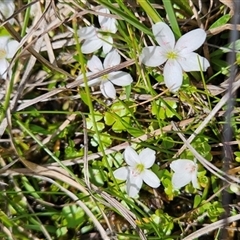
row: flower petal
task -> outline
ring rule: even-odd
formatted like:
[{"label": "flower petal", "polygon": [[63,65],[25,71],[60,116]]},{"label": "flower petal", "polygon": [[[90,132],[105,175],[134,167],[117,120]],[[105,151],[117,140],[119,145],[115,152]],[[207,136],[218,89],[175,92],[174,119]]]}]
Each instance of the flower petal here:
[{"label": "flower petal", "polygon": [[123,180],[127,180],[127,178],[130,173],[130,168],[128,167],[122,167],[118,169],[113,172],[113,174],[116,179]]},{"label": "flower petal", "polygon": [[2,79],[6,79],[7,77],[7,72],[9,65],[8,61],[5,59],[1,59],[0,62],[0,76]]},{"label": "flower petal", "polygon": [[[14,12],[15,8],[14,1],[8,0],[3,0],[5,1],[0,1],[0,10],[2,14],[1,13],[0,16],[1,21],[2,19],[2,15],[3,15],[5,19],[9,18]],[[12,19],[8,21],[10,22],[8,23],[12,24],[14,23],[14,19]]]},{"label": "flower petal", "polygon": [[155,153],[157,153],[153,150],[149,148],[148,148],[144,149],[144,150],[140,152],[139,157],[141,163],[144,164],[145,168],[150,168],[154,163],[156,158]]},{"label": "flower petal", "polygon": [[9,40],[10,39],[9,36],[2,36],[4,37],[0,37],[0,48],[6,49],[4,48],[6,47]]},{"label": "flower petal", "polygon": [[101,25],[102,30],[104,30],[111,33],[116,33],[117,31],[117,23],[116,19],[112,18],[110,18],[106,24]]},{"label": "flower petal", "polygon": [[114,84],[118,86],[126,86],[130,85],[133,81],[133,80],[130,74],[127,73],[122,71],[117,71],[115,72],[109,73],[108,76],[109,80]]},{"label": "flower petal", "polygon": [[143,181],[148,185],[153,188],[156,188],[160,186],[160,181],[156,174],[154,173],[150,170],[147,169],[143,172],[142,177]]},{"label": "flower petal", "polygon": [[197,170],[196,172],[192,174],[192,180],[191,180],[194,188],[199,188],[199,186],[197,178]]},{"label": "flower petal", "polygon": [[[95,78],[97,79],[93,79],[89,81],[88,82],[88,86],[92,87],[93,86],[98,85],[101,81],[101,79],[99,78]],[[83,85],[84,87],[84,84]]]},{"label": "flower petal", "polygon": [[127,146],[123,154],[125,160],[127,164],[133,167],[138,163],[140,163],[138,154],[136,152],[132,147],[128,146],[128,148]]},{"label": "flower petal", "polygon": [[141,63],[142,63],[147,66],[154,67],[158,66],[162,64],[167,60],[165,51],[161,47],[157,46],[152,46],[148,47],[144,47],[141,54],[139,58]]},{"label": "flower petal", "polygon": [[182,187],[186,185],[187,185],[191,180],[194,188],[198,188],[199,187],[197,177],[197,164],[191,160],[185,159],[179,159],[174,161],[170,164],[170,168],[176,173],[173,174],[172,181],[173,186],[177,189]]},{"label": "flower petal", "polygon": [[97,73],[103,70],[103,66],[101,61],[97,56],[93,55],[91,59],[87,62],[87,66],[90,71],[94,73]]},{"label": "flower petal", "polygon": [[[101,83],[101,79],[100,78],[96,78],[96,79],[89,80],[87,83],[89,84],[87,85],[91,87],[94,86],[99,85]],[[82,74],[75,79],[78,80],[79,80],[83,78],[83,75]],[[85,86],[84,81],[84,79],[82,84],[79,85],[83,87]],[[89,74],[87,72],[87,76],[90,75],[94,74],[93,73]]]},{"label": "flower petal", "polygon": [[31,5],[30,10],[30,16],[34,18],[37,16],[35,15],[39,15],[38,14],[40,15],[42,13],[39,14],[39,9],[41,9],[40,3],[39,2],[35,2],[35,3]]},{"label": "flower petal", "polygon": [[173,49],[175,44],[175,39],[174,35],[172,31],[168,25],[162,22],[158,22],[152,26],[152,30],[156,40],[161,47],[169,49]]},{"label": "flower petal", "polygon": [[101,48],[103,44],[103,41],[101,39],[97,38],[92,38],[94,39],[86,39],[81,46],[81,50],[83,54],[87,54],[92,53]]},{"label": "flower petal", "polygon": [[102,93],[106,98],[110,98],[115,99],[116,97],[116,91],[113,84],[109,81],[105,81],[107,82],[102,82],[100,86],[100,89]]},{"label": "flower petal", "polygon": [[185,169],[189,168],[189,166],[195,166],[195,164],[192,160],[184,159],[180,159],[172,161],[171,165],[170,163],[170,168],[175,172],[183,173],[184,175]]},{"label": "flower petal", "polygon": [[19,45],[18,41],[14,40],[10,40],[7,44],[7,56],[5,57],[10,58],[12,58],[15,54],[17,50]]},{"label": "flower petal", "polygon": [[183,35],[177,42],[175,48],[176,50],[181,51],[182,54],[189,53],[196,50],[197,49],[203,44],[206,38],[206,32],[202,29],[195,29]]},{"label": "flower petal", "polygon": [[119,54],[116,50],[112,50],[114,51],[109,52],[104,60],[103,64],[104,68],[104,69],[112,67],[120,64],[121,60],[121,58]]},{"label": "flower petal", "polygon": [[182,68],[185,72],[196,71],[206,71],[206,70],[210,65],[207,59],[203,57],[202,57],[196,53],[192,52],[193,53],[185,54],[184,53],[184,57],[180,57],[178,60],[178,61]]},{"label": "flower petal", "polygon": [[[101,30],[104,31],[114,33],[116,33],[117,29],[116,24],[117,24],[116,19],[112,18],[99,15],[98,18],[99,23],[101,27]],[[103,13],[107,14],[110,14],[110,11],[108,9],[104,8],[101,9],[97,11]]]},{"label": "flower petal", "polygon": [[188,184],[189,182],[190,184],[191,178],[191,174],[183,174],[179,172],[177,173],[175,172],[172,177],[172,184],[174,189],[179,189],[184,186]]},{"label": "flower petal", "polygon": [[80,40],[91,39],[92,39],[92,38],[97,36],[97,28],[93,27],[95,26],[92,26],[88,27],[84,27],[78,30],[78,32],[77,32],[80,39]]},{"label": "flower petal", "polygon": [[[98,21],[100,25],[101,26],[105,24],[106,24],[106,23],[110,18],[107,17],[102,15],[98,15]],[[110,11],[106,8],[102,8],[96,11],[104,14],[110,14]]]},{"label": "flower petal", "polygon": [[140,190],[142,186],[143,182],[142,178],[138,175],[137,176],[131,175],[130,175],[126,183],[126,189],[127,193],[129,196],[130,197],[134,197],[132,198],[136,197]]},{"label": "flower petal", "polygon": [[169,90],[169,91],[173,92],[177,92],[181,86],[182,84],[183,78],[182,73],[182,69],[178,62],[177,61],[169,60],[168,60],[164,67],[163,76],[164,74],[164,81],[166,85]]},{"label": "flower petal", "polygon": [[[96,78],[96,79],[89,80],[88,82],[88,86],[95,86],[95,85],[100,83],[101,81],[101,79],[100,78]],[[85,86],[83,78],[83,74],[80,74],[76,79],[76,81],[82,79],[82,84],[81,82],[80,86]],[[95,73],[89,72],[87,72],[86,75],[86,77],[93,75]]]},{"label": "flower petal", "polygon": [[104,38],[99,37],[103,40],[102,41],[103,53],[106,54],[110,52],[112,50],[113,46],[113,38],[110,36],[104,36]]}]

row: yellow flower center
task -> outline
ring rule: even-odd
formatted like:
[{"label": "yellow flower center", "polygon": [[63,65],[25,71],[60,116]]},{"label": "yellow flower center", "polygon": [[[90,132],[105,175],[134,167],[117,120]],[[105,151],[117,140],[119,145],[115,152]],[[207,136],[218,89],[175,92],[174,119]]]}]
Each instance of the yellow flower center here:
[{"label": "yellow flower center", "polygon": [[7,54],[6,50],[2,48],[0,48],[0,59],[5,59]]},{"label": "yellow flower center", "polygon": [[177,53],[173,51],[169,51],[168,53],[167,51],[167,57],[166,55],[167,59],[177,60],[176,59],[178,58],[178,54]]},{"label": "yellow flower center", "polygon": [[101,81],[106,82],[109,80],[108,75],[109,74],[104,74],[106,75],[101,76],[100,80],[101,78]]},{"label": "yellow flower center", "polygon": [[140,163],[141,164],[137,164],[134,170],[134,174],[135,176],[140,174],[144,171],[145,167],[144,165]]}]

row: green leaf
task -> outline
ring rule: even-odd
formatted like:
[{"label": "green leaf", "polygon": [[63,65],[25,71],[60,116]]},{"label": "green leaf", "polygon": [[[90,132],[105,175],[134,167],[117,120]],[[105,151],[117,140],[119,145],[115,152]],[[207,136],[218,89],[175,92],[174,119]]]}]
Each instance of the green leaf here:
[{"label": "green leaf", "polygon": [[126,127],[128,128],[126,129],[128,133],[129,133],[134,137],[138,137],[144,134],[145,132],[143,130],[136,128],[131,127],[133,126],[128,126],[130,127]]},{"label": "green leaf", "polygon": [[240,152],[238,151],[236,152],[234,152],[235,157],[236,156],[235,160],[238,162],[240,162]]},{"label": "green leaf", "polygon": [[68,205],[70,206],[65,206],[62,210],[62,214],[63,216],[66,220],[67,226],[69,228],[75,228],[80,225],[84,223],[85,221],[85,212],[79,207],[75,205]]},{"label": "green leaf", "polygon": [[171,178],[169,177],[170,178],[166,178],[161,181],[161,182],[164,187],[164,191],[168,197],[169,200],[173,200],[174,196],[174,191],[172,185]]},{"label": "green leaf", "polygon": [[109,160],[113,162],[113,165],[117,168],[121,167],[123,164],[124,163],[123,156],[120,152],[117,152],[110,155],[107,155],[107,158],[109,158]]},{"label": "green leaf", "polygon": [[[233,43],[229,43],[227,44],[222,47],[221,47],[217,50],[211,53],[210,55],[211,61],[212,59],[212,58],[217,56],[219,57],[225,53],[231,52],[233,47]],[[235,40],[235,49],[236,51],[240,51],[240,40],[239,38],[236,42]]]},{"label": "green leaf", "polygon": [[163,0],[164,7],[168,16],[169,21],[171,26],[174,33],[177,38],[180,38],[182,34],[181,33],[178,22],[176,18],[174,8],[173,10],[172,2],[169,0]]},{"label": "green leaf", "polygon": [[129,100],[131,93],[132,89],[132,85],[131,84],[125,87],[126,99]]},{"label": "green leaf", "polygon": [[182,1],[176,0],[172,0],[172,2],[173,4],[178,6],[179,10],[180,8],[182,13],[183,12],[185,18],[187,14],[189,16],[190,16],[194,15],[193,14],[190,4],[189,6],[189,1],[187,0],[180,0]]},{"label": "green leaf", "polygon": [[176,101],[168,100],[165,101],[161,99],[154,102],[157,104],[152,104],[152,114],[154,115],[158,115],[159,118],[163,120],[167,118],[172,118],[170,117],[177,116],[179,118],[181,118],[177,112],[174,110],[177,108],[177,104]]},{"label": "green leaf", "polygon": [[214,201],[210,207],[209,207],[208,211],[208,215],[211,221],[214,222],[220,217],[223,212],[225,212],[224,208],[223,208],[219,202],[215,201],[215,203]]},{"label": "green leaf", "polygon": [[229,72],[229,65],[226,61],[219,59],[216,57],[215,57],[211,59],[213,69],[217,71],[217,72],[221,72],[222,74],[227,75]]},{"label": "green leaf", "polygon": [[1,223],[2,223],[8,227],[10,228],[14,226],[13,222],[12,224],[13,219],[9,219],[9,218],[4,212],[0,210],[0,219]]},{"label": "green leaf", "polygon": [[193,208],[197,208],[201,202],[201,196],[199,195],[195,195],[194,199],[194,203]]},{"label": "green leaf", "polygon": [[131,114],[133,110],[132,108],[131,111],[128,108],[128,106],[132,104],[131,102],[125,102],[124,104],[121,102],[115,102],[111,107],[111,112],[107,112],[104,117],[104,122],[105,120],[106,125],[111,126],[113,131],[118,133],[128,129],[131,128],[131,124],[130,126],[131,120]]},{"label": "green leaf", "polygon": [[[102,120],[103,116],[103,114],[97,111],[95,112],[94,113],[94,118],[96,122],[97,127],[99,131],[102,131],[105,127],[104,123],[98,121]],[[92,115],[88,115],[90,116],[86,119],[87,127],[89,129],[93,129],[93,117]]]},{"label": "green leaf", "polygon": [[3,26],[4,27],[0,27],[0,34],[1,38],[3,36],[9,36],[10,37],[11,36],[5,27]]},{"label": "green leaf", "polygon": [[[209,142],[209,139],[207,137],[202,136],[195,138],[195,139],[192,144],[193,147],[205,158],[210,161],[211,161],[213,157],[211,153],[211,147],[208,142]],[[185,150],[181,155],[181,159],[194,159],[194,155],[192,154],[190,150]]]},{"label": "green leaf", "polygon": [[192,144],[194,148],[196,148],[197,151],[204,157],[208,160],[210,161],[212,160],[211,147],[208,142],[209,142],[209,139],[206,137],[199,137],[197,138],[196,138]]},{"label": "green leaf", "polygon": [[211,181],[211,184],[213,192],[216,193],[219,191],[220,187],[220,186],[217,181],[218,180],[216,176],[212,176],[210,177]]},{"label": "green leaf", "polygon": [[116,120],[112,127],[112,130],[115,132],[122,132],[124,130],[128,129],[128,128],[130,121],[130,117],[124,117],[124,118]]},{"label": "green leaf", "polygon": [[129,112],[127,108],[121,103],[123,102],[117,102],[113,104],[111,108],[113,112],[117,114],[117,115],[121,117],[126,116]]},{"label": "green leaf", "polygon": [[162,139],[162,141],[161,146],[165,149],[169,149],[173,148],[174,144],[174,140],[170,137],[165,137],[165,135]]},{"label": "green leaf", "polygon": [[229,190],[238,195],[240,195],[240,189],[238,185],[239,184],[234,184],[236,183],[232,184],[231,184],[229,188],[231,189]]},{"label": "green leaf", "polygon": [[32,124],[30,124],[29,127],[30,130],[35,133],[40,133],[46,135],[50,134],[50,132],[44,128],[38,125]]},{"label": "green leaf", "polygon": [[104,117],[105,123],[109,126],[114,125],[112,124],[116,121],[116,117],[115,119],[114,114],[107,112],[106,112]]},{"label": "green leaf", "polygon": [[156,10],[148,0],[143,0],[145,1],[139,0],[137,0],[138,4],[143,8],[146,13],[155,23],[163,21],[163,20]]},{"label": "green leaf", "polygon": [[216,20],[209,28],[210,29],[214,28],[219,27],[227,23],[231,18],[230,14],[225,14],[227,15],[224,15]]},{"label": "green leaf", "polygon": [[101,166],[92,166],[94,167],[89,166],[89,171],[90,179],[92,183],[98,186],[103,186],[104,184],[105,179],[106,181],[106,176],[102,173],[106,173],[102,170],[101,171]]},{"label": "green leaf", "polygon": [[160,222],[163,227],[163,231],[164,233],[163,238],[160,239],[166,239],[165,237],[168,235],[170,235],[172,230],[174,227],[174,225],[172,217],[170,216],[161,209],[157,209],[155,213],[157,213],[155,214],[161,218]]},{"label": "green leaf", "polygon": [[[105,133],[100,134],[100,140],[105,148],[109,147],[112,143],[111,136],[110,134],[103,132]],[[94,134],[90,142],[91,142],[91,145],[95,147],[99,145],[99,140],[97,134]]]},{"label": "green leaf", "polygon": [[65,149],[64,154],[65,152],[65,157],[68,159],[69,158],[82,157],[83,155],[83,149],[78,149],[80,150],[75,149],[75,144],[73,140],[69,140],[68,146]]},{"label": "green leaf", "polygon": [[86,92],[82,87],[79,91],[80,96],[82,101],[88,106],[89,106],[89,104],[87,94]]},{"label": "green leaf", "polygon": [[60,227],[56,230],[56,234],[58,238],[62,237],[67,234],[68,230],[67,227]]}]

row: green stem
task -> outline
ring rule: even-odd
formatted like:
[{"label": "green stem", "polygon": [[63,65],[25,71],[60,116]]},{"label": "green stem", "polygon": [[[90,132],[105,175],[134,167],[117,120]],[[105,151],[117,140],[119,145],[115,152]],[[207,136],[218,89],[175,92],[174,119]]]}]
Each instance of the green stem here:
[{"label": "green stem", "polygon": [[88,84],[88,80],[86,75],[85,64],[86,66],[85,62],[84,57],[81,50],[81,46],[80,46],[78,34],[77,35],[78,27],[77,22],[73,20],[74,37],[76,42],[76,47],[78,54],[78,59],[79,63],[81,66],[81,73],[83,74],[85,90],[86,92],[87,100],[90,113],[91,116],[93,121],[93,129],[96,134],[99,141],[99,148],[102,153],[103,159],[106,162],[110,175],[114,182],[117,187],[118,185],[113,175],[111,167],[108,162],[106,157],[104,147],[101,141],[101,138],[100,133],[97,126],[97,122],[95,118],[94,109],[91,98],[91,93]]},{"label": "green stem", "polygon": [[[30,15],[30,8],[29,6],[26,10],[26,13],[24,15],[24,20],[21,32],[21,37],[23,37],[25,35],[26,31],[26,30],[28,26]],[[33,1],[30,0],[28,0],[28,4],[29,4]]]}]

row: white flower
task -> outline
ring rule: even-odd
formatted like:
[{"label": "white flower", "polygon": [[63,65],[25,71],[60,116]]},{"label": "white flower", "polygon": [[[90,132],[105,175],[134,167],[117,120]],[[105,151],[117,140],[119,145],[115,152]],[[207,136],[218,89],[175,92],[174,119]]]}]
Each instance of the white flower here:
[{"label": "white flower", "polygon": [[[102,47],[103,49],[104,54],[106,54],[111,51],[113,43],[113,39],[109,33],[116,33],[117,29],[116,24],[117,24],[116,19],[112,18],[110,18],[99,15],[98,20],[100,25],[100,29],[96,28],[93,26],[81,28],[78,32],[79,36],[81,40],[85,40],[82,45],[81,48],[82,52],[85,54],[93,53],[94,52]],[[109,10],[105,8],[103,8],[98,11],[98,12],[103,13],[110,14]]]},{"label": "white flower", "polygon": [[[101,77],[91,80],[88,82],[89,86],[92,86],[100,83],[100,89],[102,93],[106,98],[110,98],[115,99],[116,97],[116,91],[113,84],[117,85],[118,86],[126,86],[131,84],[133,80],[130,74],[127,73],[122,71],[116,71],[107,74]],[[121,63],[121,58],[117,51],[115,50],[114,50],[107,54],[107,55],[103,63],[103,65],[101,61],[97,56],[93,55],[93,57],[88,61],[87,66],[90,71],[90,72],[87,73],[87,77],[88,76],[94,73],[97,73],[103,70],[117,65]],[[76,79],[79,79],[83,76],[81,75]],[[84,86],[83,84],[80,86]]]},{"label": "white flower", "polygon": [[172,177],[172,184],[174,189],[179,189],[188,184],[191,182],[192,182],[194,188],[198,188],[199,187],[197,177],[197,165],[194,161],[186,159],[179,159],[174,161],[170,164],[170,168],[174,171],[174,173]]},{"label": "white flower", "polygon": [[14,56],[17,50],[19,44],[18,42],[14,40],[9,40],[11,39],[7,36],[3,36],[5,37],[0,37],[0,77],[4,79],[6,79],[7,75],[8,68],[9,66],[9,62],[5,59],[11,58]]},{"label": "white flower", "polygon": [[37,17],[38,19],[36,20],[40,20],[39,19],[42,15],[40,2],[35,2],[35,3],[31,5],[30,10],[30,16],[34,18]]},{"label": "white flower", "polygon": [[205,71],[209,66],[208,60],[193,52],[197,49],[202,45],[206,38],[206,32],[202,29],[196,29],[189,32],[182,36],[175,45],[175,40],[174,35],[170,28],[164,22],[160,22],[153,25],[152,30],[154,35],[157,42],[160,46],[152,46],[143,48],[143,50],[140,56],[140,61],[147,66],[154,67],[158,66],[166,62],[163,73],[164,79],[166,85],[170,91],[174,92],[178,91],[182,84],[182,78],[183,71],[187,72],[192,71]]},{"label": "white flower", "polygon": [[[9,18],[14,12],[15,8],[14,1],[12,0],[0,0],[0,19],[2,20]],[[8,23],[13,24],[14,20],[15,19],[12,19],[8,21],[10,22]],[[4,16],[4,19],[3,18]]]},{"label": "white flower", "polygon": [[124,154],[124,158],[126,162],[129,166],[123,167],[120,168],[114,171],[113,173],[115,177],[116,178],[120,180],[126,180],[126,190],[127,194],[131,197],[136,197],[142,186],[143,182],[143,181],[148,185],[153,188],[155,188],[159,187],[160,183],[159,179],[149,168],[154,164],[155,160],[155,151],[151,150],[152,149],[147,148],[140,152],[139,156],[135,150],[134,150],[129,146],[125,149]]}]

